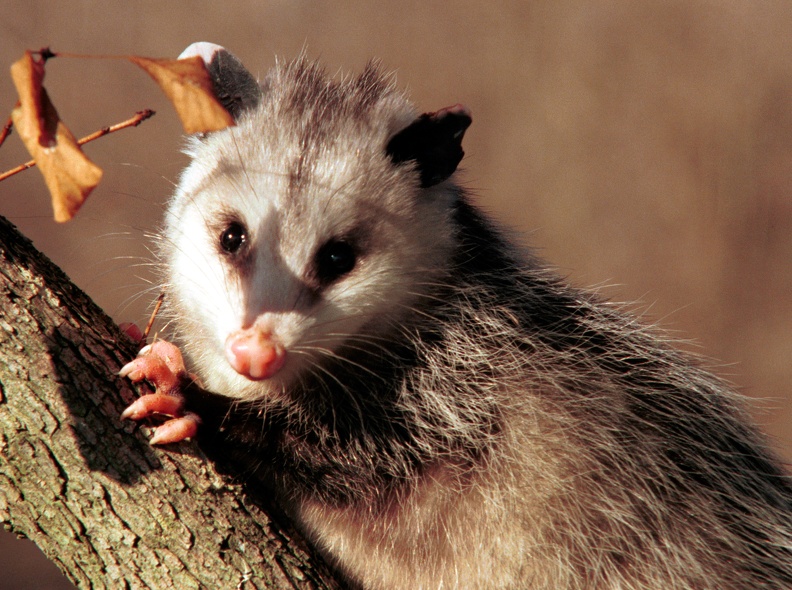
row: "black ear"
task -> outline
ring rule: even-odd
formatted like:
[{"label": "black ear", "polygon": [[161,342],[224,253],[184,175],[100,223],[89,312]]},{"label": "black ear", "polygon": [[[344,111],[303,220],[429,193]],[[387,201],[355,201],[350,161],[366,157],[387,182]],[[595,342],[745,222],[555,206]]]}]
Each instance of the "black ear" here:
[{"label": "black ear", "polygon": [[206,42],[197,42],[186,48],[178,59],[197,56],[202,58],[211,77],[216,97],[231,115],[234,119],[238,119],[239,115],[248,109],[255,107],[260,101],[262,93],[261,88],[255,78],[234,55],[221,46]]},{"label": "black ear", "polygon": [[415,161],[420,174],[421,186],[425,188],[438,184],[453,174],[464,154],[461,144],[464,133],[472,121],[469,111],[462,105],[458,104],[432,113],[425,113],[391,139],[386,148],[386,152],[395,164],[407,161]]}]

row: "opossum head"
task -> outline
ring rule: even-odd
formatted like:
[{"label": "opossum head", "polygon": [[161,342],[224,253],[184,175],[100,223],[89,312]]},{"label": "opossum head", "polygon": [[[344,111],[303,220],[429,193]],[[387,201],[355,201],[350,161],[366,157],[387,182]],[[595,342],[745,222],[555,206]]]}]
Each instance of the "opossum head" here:
[{"label": "opossum head", "polygon": [[202,55],[213,80],[217,95],[236,120],[236,126],[189,140],[191,160],[168,210],[163,236],[167,296],[176,330],[196,372],[208,388],[227,396],[243,399],[277,399],[306,373],[320,371],[324,361],[336,358],[341,347],[386,348],[388,335],[446,272],[454,238],[451,214],[457,191],[449,179],[462,157],[461,138],[471,119],[464,107],[457,106],[418,116],[409,102],[372,63],[357,77],[335,82],[304,58],[275,66],[260,86],[236,58],[219,46],[195,43],[183,55]]}]

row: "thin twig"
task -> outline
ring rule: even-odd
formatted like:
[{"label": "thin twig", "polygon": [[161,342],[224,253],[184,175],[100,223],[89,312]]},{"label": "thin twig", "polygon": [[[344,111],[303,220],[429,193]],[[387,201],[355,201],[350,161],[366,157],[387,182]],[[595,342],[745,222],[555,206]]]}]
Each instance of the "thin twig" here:
[{"label": "thin twig", "polygon": [[48,59],[59,56],[58,54],[52,51],[49,46],[47,46],[42,48],[36,52],[41,58],[42,62],[46,62]]},{"label": "thin twig", "polygon": [[91,141],[93,141],[103,136],[125,128],[138,126],[141,123],[155,114],[155,110],[147,109],[142,111],[137,112],[135,116],[125,121],[112,126],[103,128],[89,135],[82,138],[77,142],[80,146]]},{"label": "thin twig", "polygon": [[151,315],[143,334],[143,340],[145,341],[148,337],[156,317],[164,301],[165,293],[161,292],[156,301],[154,309]]},{"label": "thin twig", "polygon": [[[136,115],[127,120],[109,127],[105,127],[93,133],[78,140],[77,144],[81,146],[106,135],[129,127],[135,127],[155,114],[155,111],[148,109],[136,113]],[[32,167],[36,165],[35,160],[30,160],[24,164],[0,174],[0,181]]]},{"label": "thin twig", "polygon": [[8,120],[0,133],[0,147],[4,143],[5,139],[11,134],[13,125],[13,119],[10,115]]},{"label": "thin twig", "polygon": [[5,179],[25,170],[30,168],[36,165],[35,160],[31,160],[26,163],[21,165],[20,165],[1,174],[0,175],[0,181],[5,180]]}]

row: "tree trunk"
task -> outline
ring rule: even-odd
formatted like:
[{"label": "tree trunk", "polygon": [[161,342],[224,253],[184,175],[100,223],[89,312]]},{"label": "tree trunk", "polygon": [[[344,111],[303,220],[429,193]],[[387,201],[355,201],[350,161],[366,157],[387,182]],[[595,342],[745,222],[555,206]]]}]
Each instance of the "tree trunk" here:
[{"label": "tree trunk", "polygon": [[262,501],[254,499],[219,475],[196,446],[184,443],[161,450],[149,446],[147,428],[119,420],[120,412],[138,395],[115,373],[136,354],[135,346],[96,305],[4,219],[0,217],[0,519],[6,528],[30,538],[80,588],[232,589],[239,588],[339,588],[330,571],[288,524],[270,518]]}]

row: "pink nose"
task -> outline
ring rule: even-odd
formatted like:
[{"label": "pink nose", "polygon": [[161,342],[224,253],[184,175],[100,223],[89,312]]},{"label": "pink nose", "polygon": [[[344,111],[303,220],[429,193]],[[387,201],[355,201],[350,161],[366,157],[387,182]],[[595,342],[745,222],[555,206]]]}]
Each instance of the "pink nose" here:
[{"label": "pink nose", "polygon": [[255,327],[236,331],[229,335],[225,344],[225,349],[227,360],[238,373],[252,380],[262,380],[272,377],[283,365],[285,361],[285,352],[281,345],[274,340],[271,334]]}]

